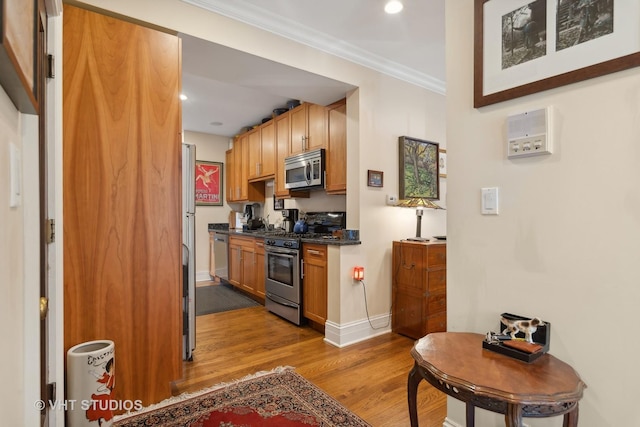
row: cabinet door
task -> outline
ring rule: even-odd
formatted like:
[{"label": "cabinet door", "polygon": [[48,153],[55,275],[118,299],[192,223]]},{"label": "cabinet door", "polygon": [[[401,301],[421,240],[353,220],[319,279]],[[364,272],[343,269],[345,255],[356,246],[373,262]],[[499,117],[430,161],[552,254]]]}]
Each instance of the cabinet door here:
[{"label": "cabinet door", "polygon": [[[253,294],[255,293],[255,261],[256,263],[255,252],[252,246],[243,246],[241,252],[242,273],[241,288],[246,291]],[[250,245],[253,245],[252,241]]]},{"label": "cabinet door", "polygon": [[327,109],[323,106],[315,104],[307,104],[307,137],[305,143],[305,150],[312,150],[327,147]]},{"label": "cabinet door", "polygon": [[265,297],[265,259],[264,242],[260,240],[255,240],[255,262],[254,264],[255,294],[263,298]]},{"label": "cabinet door", "polygon": [[260,175],[263,177],[275,176],[276,152],[275,129],[275,125],[273,120],[272,120],[262,125],[260,129],[261,135],[261,171]]},{"label": "cabinet door", "polygon": [[236,287],[240,287],[242,279],[242,252],[241,246],[230,242],[232,240],[230,237],[229,250],[229,259],[228,270],[229,282]]},{"label": "cabinet door", "polygon": [[226,186],[225,184],[226,198],[227,202],[232,202],[236,199],[234,198],[235,192],[234,193],[235,184],[235,175],[234,154],[232,150],[227,150],[225,153],[225,162],[226,160],[225,174]]},{"label": "cabinet door", "polygon": [[305,142],[307,135],[307,104],[303,104],[289,111],[290,129],[290,136],[289,155],[301,154],[305,150]]},{"label": "cabinet door", "polygon": [[276,164],[275,183],[275,193],[276,197],[282,197],[288,195],[288,191],[285,187],[285,174],[284,163],[285,159],[289,154],[290,132],[290,117],[289,112],[275,118],[275,122],[276,156],[277,160]]},{"label": "cabinet door", "polygon": [[233,172],[234,176],[233,201],[238,201],[242,200],[242,181],[244,164],[243,157],[243,150],[242,148],[246,139],[246,135],[242,135],[234,140],[233,152],[234,156],[233,161],[234,168]]},{"label": "cabinet door", "polygon": [[247,179],[252,179],[260,177],[262,175],[261,170],[261,134],[260,129],[254,129],[248,133],[247,140],[248,144],[247,153]]},{"label": "cabinet door", "polygon": [[346,194],[347,157],[346,134],[346,104],[344,100],[340,102],[328,107],[328,127],[327,150],[326,156],[327,160],[326,170],[327,172],[325,189],[328,194]]},{"label": "cabinet door", "polygon": [[326,322],[327,312],[327,253],[326,245],[322,245],[304,244],[303,249],[304,272],[303,283],[303,313],[306,318],[322,325]]}]

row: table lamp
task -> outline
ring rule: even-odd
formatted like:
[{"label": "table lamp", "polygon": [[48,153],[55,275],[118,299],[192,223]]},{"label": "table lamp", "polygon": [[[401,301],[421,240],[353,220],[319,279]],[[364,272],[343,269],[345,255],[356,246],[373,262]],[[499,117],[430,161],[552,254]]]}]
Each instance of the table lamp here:
[{"label": "table lamp", "polygon": [[431,200],[419,197],[414,197],[406,200],[402,200],[395,206],[406,207],[415,207],[416,209],[417,222],[416,231],[416,238],[409,238],[406,240],[415,241],[427,241],[431,239],[421,237],[421,222],[423,213],[423,209],[427,208],[432,209],[444,209]]}]

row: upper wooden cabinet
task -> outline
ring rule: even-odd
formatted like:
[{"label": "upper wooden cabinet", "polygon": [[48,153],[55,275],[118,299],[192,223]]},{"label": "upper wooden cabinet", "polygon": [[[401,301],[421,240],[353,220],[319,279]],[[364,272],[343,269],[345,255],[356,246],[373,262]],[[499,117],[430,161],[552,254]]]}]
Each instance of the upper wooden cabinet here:
[{"label": "upper wooden cabinet", "polygon": [[249,183],[249,170],[250,138],[258,129],[238,136],[234,140],[234,146],[227,158],[226,178],[228,183],[227,202],[246,202],[244,201],[264,202],[265,189],[264,182]]},{"label": "upper wooden cabinet", "polygon": [[275,138],[275,126],[273,120],[270,121],[253,130],[248,133],[249,149],[249,164],[248,162],[249,171],[248,180],[261,180],[275,177],[275,172],[276,151],[275,147],[276,143]]},{"label": "upper wooden cabinet", "polygon": [[325,107],[320,105],[308,103],[304,103],[289,112],[290,116],[290,134],[289,155],[299,154],[303,152],[320,148],[326,148],[327,132],[327,111]]},{"label": "upper wooden cabinet", "polygon": [[275,186],[274,193],[277,198],[289,198],[293,197],[302,198],[309,198],[309,191],[297,191],[293,192],[285,188],[285,172],[284,165],[285,159],[289,154],[289,148],[291,137],[291,109],[290,111],[274,118],[275,124],[276,157],[275,174]]},{"label": "upper wooden cabinet", "polygon": [[346,115],[346,100],[344,99],[327,107],[328,115],[328,131],[326,161],[326,178],[325,189],[328,194],[346,194],[347,186],[346,178],[347,172],[347,164]]}]

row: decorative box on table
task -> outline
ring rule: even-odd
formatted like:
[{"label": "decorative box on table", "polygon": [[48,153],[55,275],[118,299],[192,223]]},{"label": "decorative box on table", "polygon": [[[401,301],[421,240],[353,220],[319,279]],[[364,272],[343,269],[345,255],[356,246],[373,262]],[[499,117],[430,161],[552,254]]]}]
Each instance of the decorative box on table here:
[{"label": "decorative box on table", "polygon": [[[508,341],[514,341],[508,339],[500,340],[496,339],[490,341],[489,338],[491,333],[487,334],[487,339],[483,341],[483,348],[529,363],[533,362],[549,350],[551,332],[550,331],[551,326],[549,322],[541,321],[531,336],[534,345],[528,347],[536,347],[536,351],[532,352],[517,349],[509,346],[509,344],[504,345]],[[509,313],[502,313],[501,318],[517,321],[530,321],[534,318],[517,315]],[[517,341],[525,343],[525,332],[518,331],[515,335]],[[507,326],[501,321],[499,324],[499,334],[503,335],[504,330],[508,336],[509,332],[506,332]]]}]

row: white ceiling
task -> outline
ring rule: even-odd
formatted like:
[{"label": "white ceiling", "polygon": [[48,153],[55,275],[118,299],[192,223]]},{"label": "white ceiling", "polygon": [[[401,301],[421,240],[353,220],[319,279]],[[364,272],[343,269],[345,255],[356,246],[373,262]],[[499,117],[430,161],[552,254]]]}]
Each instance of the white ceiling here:
[{"label": "white ceiling", "polygon": [[[383,10],[385,0],[182,0],[300,42],[439,93],[445,93],[445,59],[444,0],[403,0],[404,10],[396,15],[387,15]],[[186,130],[228,136],[236,135],[242,127],[259,123],[262,119],[270,116],[273,109],[285,106],[288,99],[296,99],[326,105],[343,97],[352,86],[180,33],[183,40],[183,91],[189,98],[183,105],[183,126]],[[211,125],[218,121],[222,125]]]}]

